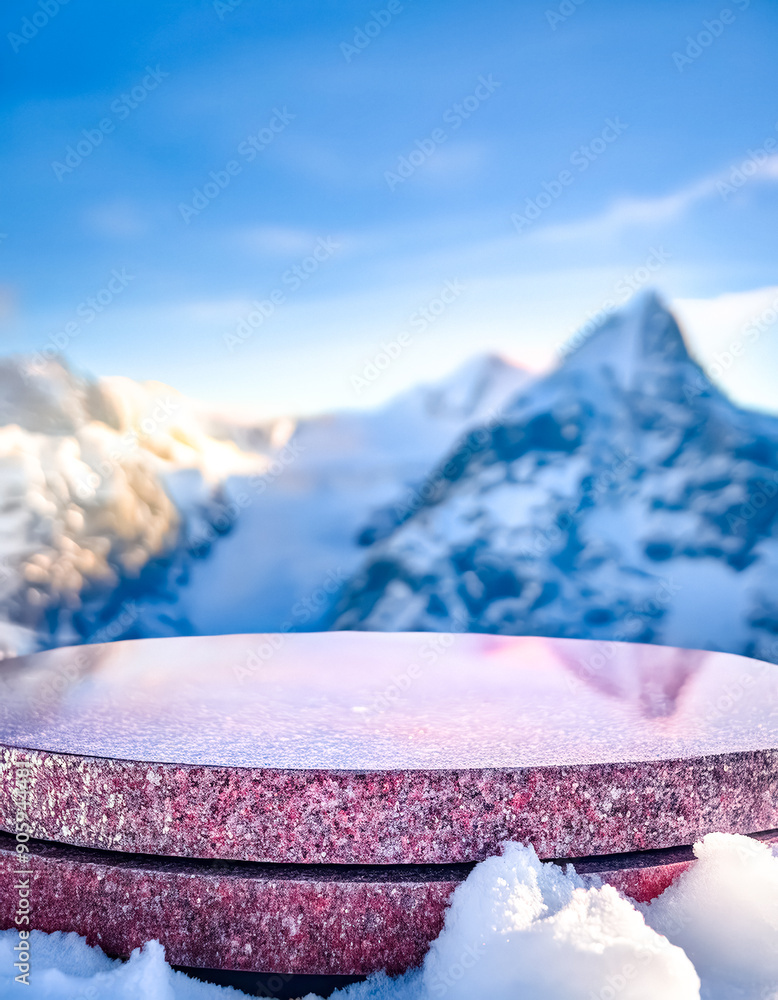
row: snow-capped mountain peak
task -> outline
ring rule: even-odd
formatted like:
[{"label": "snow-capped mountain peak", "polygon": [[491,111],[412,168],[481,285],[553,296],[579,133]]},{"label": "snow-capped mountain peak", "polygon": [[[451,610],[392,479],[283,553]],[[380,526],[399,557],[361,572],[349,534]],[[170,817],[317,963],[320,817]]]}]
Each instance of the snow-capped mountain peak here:
[{"label": "snow-capped mountain peak", "polygon": [[515,393],[532,378],[528,372],[498,355],[484,354],[478,355],[456,369],[449,377],[429,386],[423,386],[413,391],[424,394],[428,411],[435,416],[457,419],[473,419],[484,415],[492,408],[504,404],[506,397]]},{"label": "snow-capped mountain peak", "polygon": [[397,630],[459,630],[646,641],[747,653],[778,660],[778,609],[773,582],[778,571],[778,419],[739,409],[704,380],[700,368],[690,357],[676,321],[655,294],[645,294],[605,322],[553,372],[528,384],[503,411],[500,419],[475,429],[435,466],[399,519],[363,536],[369,546],[364,566],[344,590],[334,627]]},{"label": "snow-capped mountain peak", "polygon": [[637,294],[624,309],[609,316],[564,360],[563,367],[569,371],[591,372],[595,369],[607,370],[616,383],[625,389],[638,388],[650,374],[666,373],[671,369],[693,364],[676,319],[654,291]]}]

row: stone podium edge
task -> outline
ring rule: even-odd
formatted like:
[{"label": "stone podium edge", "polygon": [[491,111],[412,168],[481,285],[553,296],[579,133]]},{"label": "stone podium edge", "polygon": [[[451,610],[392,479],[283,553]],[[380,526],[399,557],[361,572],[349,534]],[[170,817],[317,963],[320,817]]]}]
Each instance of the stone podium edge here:
[{"label": "stone podium edge", "polygon": [[[0,760],[6,766],[28,768],[26,797],[32,837],[88,848],[131,853],[258,862],[308,864],[445,864],[475,862],[495,853],[506,839],[532,844],[541,857],[579,857],[685,846],[711,831],[747,834],[778,828],[778,748],[688,758],[621,763],[448,770],[300,770],[155,763],[55,753],[0,745]],[[15,814],[12,782],[0,783],[0,830],[13,833]]]}]

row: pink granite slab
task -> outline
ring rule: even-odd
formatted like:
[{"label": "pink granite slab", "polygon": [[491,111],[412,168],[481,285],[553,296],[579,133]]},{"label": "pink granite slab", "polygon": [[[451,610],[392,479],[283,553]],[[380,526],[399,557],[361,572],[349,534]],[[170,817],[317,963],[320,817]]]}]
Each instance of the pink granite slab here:
[{"label": "pink granite slab", "polygon": [[[298,974],[363,975],[382,969],[396,974],[420,963],[431,941],[440,933],[451,893],[466,877],[471,866],[305,866],[196,861],[111,853],[31,841],[28,867],[30,871],[31,927],[46,931],[75,931],[113,956],[125,957],[150,938],[162,941],[170,964],[202,968]],[[694,861],[689,848],[574,861],[579,874],[593,874],[643,902],[659,894]],[[0,834],[0,929],[13,927],[18,864],[12,836]],[[762,839],[778,844],[778,833],[760,835]]]},{"label": "pink granite slab", "polygon": [[[118,851],[291,863],[389,864],[466,862],[486,857],[507,838],[531,843],[545,857],[571,857],[687,845],[711,829],[745,833],[778,827],[778,667],[737,656],[643,645],[474,635],[329,633],[148,640],[57,650],[0,664],[0,743],[6,763],[31,761],[28,802],[34,837]],[[14,809],[9,781],[0,790],[0,828],[12,831]]]}]

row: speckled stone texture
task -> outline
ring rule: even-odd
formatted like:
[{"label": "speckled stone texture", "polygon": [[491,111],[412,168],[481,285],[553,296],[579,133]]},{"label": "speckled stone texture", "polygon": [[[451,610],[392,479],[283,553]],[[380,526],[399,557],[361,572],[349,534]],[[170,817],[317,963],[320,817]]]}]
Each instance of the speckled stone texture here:
[{"label": "speckled stone texture", "polygon": [[[394,974],[421,963],[430,942],[440,933],[450,894],[466,877],[471,865],[425,866],[295,866],[153,858],[30,842],[32,926],[38,929],[75,931],[111,955],[123,957],[149,939],[161,940],[171,964],[202,968],[332,975],[365,975],[383,968]],[[690,848],[575,861],[580,874],[593,874],[643,902],[659,894],[694,861]],[[17,861],[12,837],[0,834],[0,929],[13,926]],[[778,833],[759,837],[778,844]]]},{"label": "speckled stone texture", "polygon": [[[700,760],[499,770],[381,772],[263,771],[196,766],[152,765],[31,752],[14,754],[14,760],[33,764],[28,802],[34,837],[103,849],[175,856],[300,863],[376,864],[445,863],[479,860],[493,854],[506,839],[532,844],[542,857],[575,857],[689,844],[711,830],[745,833],[778,826],[778,751],[724,755]],[[12,830],[10,802],[2,826]]]},{"label": "speckled stone texture", "polygon": [[[736,656],[631,644],[468,635],[328,633],[149,640],[58,650],[0,664],[0,738],[5,763],[31,762],[28,797],[33,836],[87,847],[161,855],[304,864],[445,864],[483,859],[508,838],[533,844],[542,857],[573,857],[687,845],[710,830],[746,833],[778,827],[778,667]],[[0,828],[13,831],[12,782],[5,780],[0,791]]]},{"label": "speckled stone texture", "polygon": [[[155,858],[100,852],[30,841],[32,926],[42,930],[74,930],[112,955],[124,957],[151,938],[162,941],[170,964],[208,968],[312,974],[359,975],[382,969],[398,973],[420,962],[430,941],[440,932],[449,895],[467,874],[468,866],[417,868],[260,865]],[[13,837],[0,834],[0,927],[12,927],[16,898],[12,888],[17,866]]]}]

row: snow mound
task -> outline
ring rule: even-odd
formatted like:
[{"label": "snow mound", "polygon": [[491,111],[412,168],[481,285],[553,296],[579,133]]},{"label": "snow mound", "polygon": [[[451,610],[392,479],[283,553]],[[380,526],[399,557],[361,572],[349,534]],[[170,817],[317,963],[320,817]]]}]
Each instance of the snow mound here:
[{"label": "snow mound", "polygon": [[[610,887],[538,859],[533,849],[508,843],[502,855],[479,863],[453,895],[443,931],[431,947],[421,968],[392,979],[381,973],[333,995],[348,1000],[616,1000],[778,1000],[778,856],[765,845],[741,836],[711,833],[694,847],[698,861],[653,903],[637,907]],[[125,963],[113,961],[74,934],[31,933],[32,977],[25,995],[32,1000],[203,1000],[244,996],[237,991],[196,982],[167,966],[161,945],[152,941]],[[0,998],[15,997],[12,967],[16,930],[0,932]]]},{"label": "snow mound", "polygon": [[127,962],[109,959],[99,948],[90,948],[82,938],[75,934],[31,932],[32,971],[29,988],[15,981],[7,973],[15,960],[12,950],[17,938],[16,931],[0,932],[0,999],[23,995],[32,1000],[212,1000],[216,998],[243,997],[238,991],[199,982],[171,969],[164,959],[164,948],[155,940],[134,951]]},{"label": "snow mound", "polygon": [[693,848],[699,862],[684,873],[663,895],[643,908],[648,922],[654,929],[682,948],[695,965],[709,991],[703,994],[721,1000],[745,998],[778,999],[778,857],[766,844],[743,837],[717,833],[706,837]]},{"label": "snow mound", "polygon": [[492,1000],[510,1000],[525,995],[536,1000],[583,1000],[607,988],[627,1000],[651,1000],[660,996],[669,1000],[692,1000],[698,996],[699,980],[687,956],[647,926],[641,914],[611,886],[587,888],[578,876],[551,864],[540,863],[533,849],[510,843],[501,857],[491,858],[480,865],[454,894],[442,934],[432,945],[423,966],[422,980],[426,996],[465,1000],[484,994]]}]

